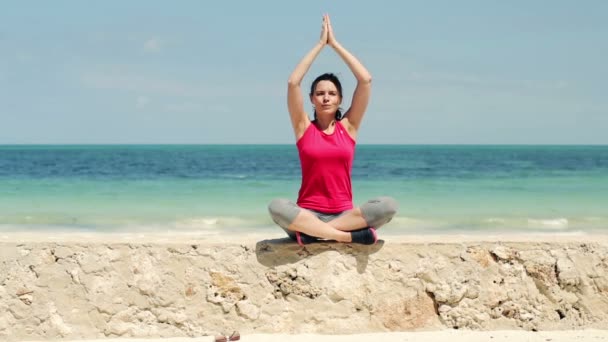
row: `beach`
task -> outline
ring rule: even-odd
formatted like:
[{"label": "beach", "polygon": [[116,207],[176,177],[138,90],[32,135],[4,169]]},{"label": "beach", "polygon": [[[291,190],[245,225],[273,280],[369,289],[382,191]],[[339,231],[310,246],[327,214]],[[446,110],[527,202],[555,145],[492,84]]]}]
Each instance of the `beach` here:
[{"label": "beach", "polygon": [[[378,5],[364,1],[248,2],[208,1],[156,2],[136,1],[5,2],[0,15],[0,244],[0,342],[117,342],[342,341],[559,342],[608,340],[608,98],[605,94],[607,70],[608,1],[530,1],[518,6],[504,1],[467,4],[391,1]],[[325,241],[320,236],[374,245]]]},{"label": "beach", "polygon": [[186,234],[2,233],[0,241],[0,338],[8,341],[126,339],[211,338],[216,335],[239,330],[244,341],[307,340],[313,333],[318,341],[367,340],[374,334],[404,341],[441,339],[461,336],[468,341],[481,340],[492,334],[493,342],[518,336],[527,341],[589,338],[604,339],[608,320],[608,237],[604,235],[499,235],[391,236],[372,247],[326,242],[301,247],[278,234],[267,236],[257,234],[216,236]]},{"label": "beach", "polygon": [[296,148],[291,145],[122,145],[11,146],[0,147],[0,341],[167,339],[205,340],[237,330],[245,341],[300,340],[324,341],[386,339],[405,340],[499,340],[548,341],[604,338],[608,323],[608,219],[605,208],[608,191],[608,149],[604,146],[485,146],[359,145],[353,168],[354,203],[358,205],[378,195],[393,196],[401,206],[392,221],[378,230],[381,241],[373,246],[322,242],[301,247],[289,240],[268,215],[267,204],[275,198],[295,199],[301,179]]},{"label": "beach", "polygon": [[[240,340],[248,342],[282,342],[287,340],[295,342],[306,342],[310,341],[327,342],[363,342],[388,340],[402,342],[414,342],[418,341],[433,342],[453,341],[458,342],[510,342],[515,341],[538,342],[566,342],[603,341],[608,340],[608,330],[559,331],[539,332],[515,331],[492,331],[488,332],[451,330],[449,331],[420,332],[380,333],[368,334],[334,335],[303,334],[297,335],[275,334],[257,334],[242,336]],[[83,340],[79,342],[209,342],[214,341],[215,337],[204,337],[200,338],[176,338],[154,339],[131,339],[127,338],[117,339],[89,340]]]}]

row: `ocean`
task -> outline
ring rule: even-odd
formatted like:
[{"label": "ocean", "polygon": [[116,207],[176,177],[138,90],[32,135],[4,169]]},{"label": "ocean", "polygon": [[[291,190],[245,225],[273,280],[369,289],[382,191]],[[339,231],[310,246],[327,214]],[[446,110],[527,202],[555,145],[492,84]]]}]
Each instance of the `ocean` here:
[{"label": "ocean", "polygon": [[[267,206],[272,199],[281,197],[295,200],[300,184],[300,167],[295,145],[1,145],[0,150],[0,232],[158,232],[203,234],[276,233],[278,229],[268,215]],[[608,232],[608,146],[440,145],[358,145],[352,173],[355,205],[380,195],[393,196],[399,203],[399,211],[394,219],[381,230],[381,234],[464,234],[513,233],[591,234]]]}]

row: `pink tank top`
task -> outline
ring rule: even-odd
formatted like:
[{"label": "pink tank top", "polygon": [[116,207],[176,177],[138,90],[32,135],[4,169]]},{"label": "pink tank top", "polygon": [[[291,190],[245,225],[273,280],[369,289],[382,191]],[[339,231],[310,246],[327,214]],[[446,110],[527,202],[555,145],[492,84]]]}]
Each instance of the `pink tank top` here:
[{"label": "pink tank top", "polygon": [[327,213],[337,213],[353,208],[352,198],[351,173],[355,147],[355,143],[341,123],[337,121],[333,134],[327,134],[323,132],[313,123],[309,125],[304,134],[296,143],[299,153],[302,176],[302,181],[297,203],[301,207]]}]

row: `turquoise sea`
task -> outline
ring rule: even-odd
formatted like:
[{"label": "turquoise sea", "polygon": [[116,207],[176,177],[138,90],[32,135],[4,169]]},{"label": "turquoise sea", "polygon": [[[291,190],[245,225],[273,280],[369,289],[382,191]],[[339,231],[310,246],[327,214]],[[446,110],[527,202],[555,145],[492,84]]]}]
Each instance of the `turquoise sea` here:
[{"label": "turquoise sea", "polygon": [[[175,232],[277,232],[267,212],[267,204],[274,198],[283,197],[295,200],[300,183],[300,169],[296,147],[291,145],[0,145],[0,232],[16,231]],[[406,145],[358,145],[352,175],[356,204],[379,195],[393,196],[401,205],[396,218],[383,229],[383,234],[503,233],[520,232],[545,233],[608,233],[608,146]]]}]

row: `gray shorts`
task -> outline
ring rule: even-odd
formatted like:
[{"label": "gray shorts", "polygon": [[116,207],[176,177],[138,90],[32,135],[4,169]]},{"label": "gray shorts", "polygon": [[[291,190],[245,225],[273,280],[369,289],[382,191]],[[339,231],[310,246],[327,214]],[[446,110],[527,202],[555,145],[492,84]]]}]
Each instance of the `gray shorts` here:
[{"label": "gray shorts", "polygon": [[[323,222],[328,222],[346,213],[347,211],[336,213],[325,213],[299,207],[296,203],[286,199],[275,199],[269,204],[268,209],[272,219],[278,225],[285,230],[290,237],[295,240],[295,232],[290,230],[289,227],[301,210],[307,210],[313,213]],[[392,197],[382,196],[368,201],[360,206],[363,216],[369,227],[378,228],[391,220],[397,211],[397,203]]]}]

